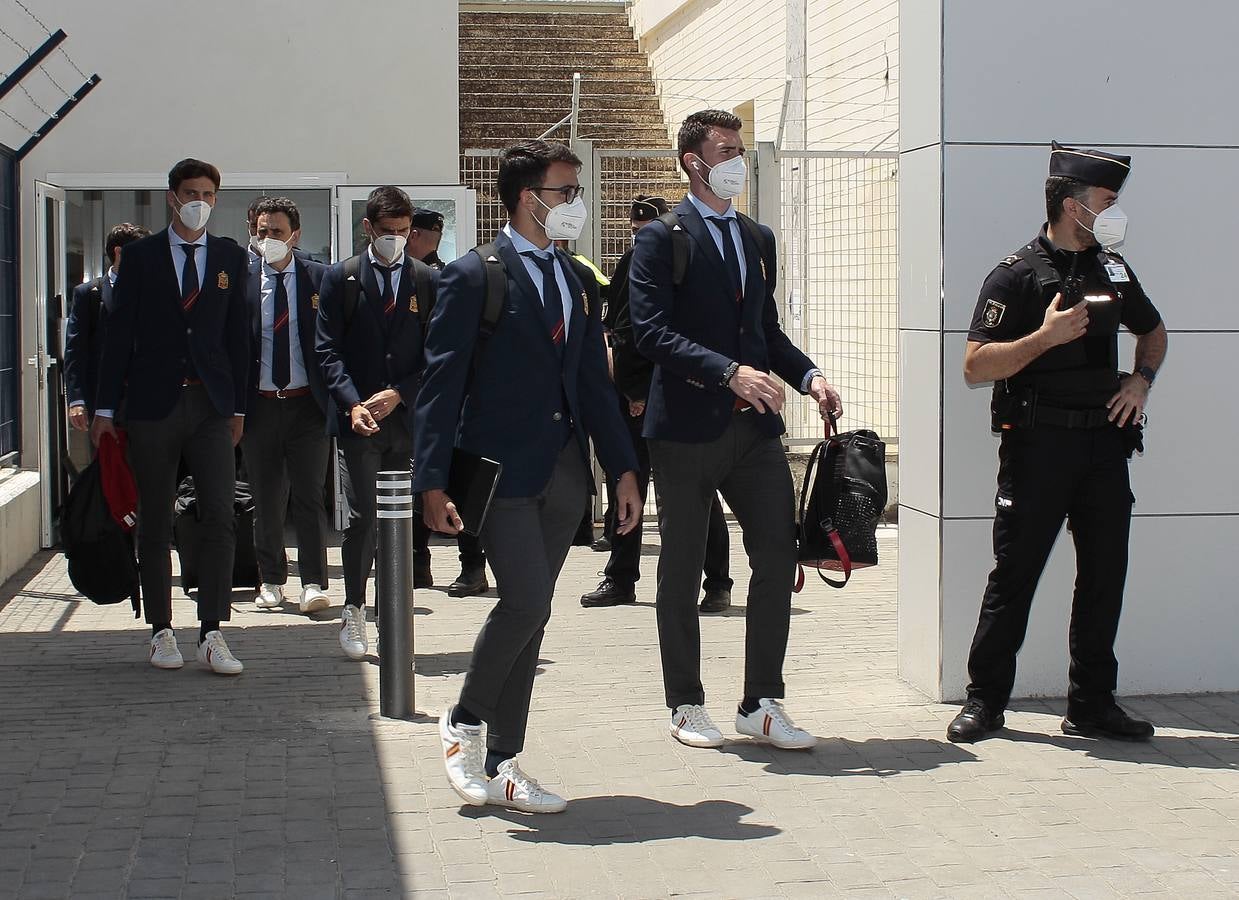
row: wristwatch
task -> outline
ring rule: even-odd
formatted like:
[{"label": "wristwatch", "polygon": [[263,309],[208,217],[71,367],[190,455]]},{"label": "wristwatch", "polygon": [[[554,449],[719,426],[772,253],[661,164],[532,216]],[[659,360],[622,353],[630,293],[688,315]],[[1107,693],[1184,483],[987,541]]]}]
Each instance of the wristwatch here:
[{"label": "wristwatch", "polygon": [[1145,379],[1150,387],[1153,385],[1156,375],[1156,371],[1148,366],[1142,366],[1137,369],[1135,374],[1139,375]]},{"label": "wristwatch", "polygon": [[737,372],[740,366],[739,362],[734,362],[734,361],[727,366],[722,375],[720,382],[722,387],[729,387],[730,382]]}]

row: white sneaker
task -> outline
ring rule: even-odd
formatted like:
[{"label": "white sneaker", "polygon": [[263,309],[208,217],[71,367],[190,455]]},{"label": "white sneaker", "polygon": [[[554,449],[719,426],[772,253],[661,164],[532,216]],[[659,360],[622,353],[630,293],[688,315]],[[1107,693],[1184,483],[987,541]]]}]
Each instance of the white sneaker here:
[{"label": "white sneaker", "polygon": [[273,609],[277,608],[284,602],[283,585],[263,583],[255,599],[255,604],[258,609]]},{"label": "white sneaker", "polygon": [[150,649],[149,662],[155,667],[163,669],[180,669],[184,663],[183,657],[180,651],[173,630],[166,627],[154,635],[150,642]]},{"label": "white sneaker", "polygon": [[759,700],[759,708],[750,714],[745,714],[737,710],[736,725],[737,732],[782,749],[809,749],[815,746],[817,741],[813,735],[795,725],[787,714],[779,700],[763,698]]},{"label": "white sneaker", "polygon": [[341,646],[348,657],[353,660],[360,660],[364,658],[368,650],[368,643],[364,609],[346,604],[343,609],[339,639]]},{"label": "white sneaker", "polygon": [[205,638],[197,647],[197,659],[199,663],[209,666],[214,673],[224,675],[239,675],[243,670],[243,665],[232,653],[228,647],[220,631],[216,630],[207,633]]},{"label": "white sneaker", "polygon": [[450,724],[450,708],[440,716],[439,732],[443,749],[445,768],[452,788],[467,804],[479,806],[487,803],[488,791],[484,765],[484,749],[481,726],[455,725]]},{"label": "white sneaker", "polygon": [[300,613],[307,614],[327,609],[330,604],[329,598],[319,585],[313,584],[308,584],[303,586],[298,602]]},{"label": "white sneaker", "polygon": [[702,705],[685,704],[676,708],[671,714],[670,732],[675,739],[688,746],[700,748],[715,748],[723,746],[724,740],[721,732],[713,722],[706,708]]},{"label": "white sneaker", "polygon": [[512,808],[531,813],[561,813],[566,807],[567,803],[565,799],[547,790],[522,772],[514,758],[505,761],[498,766],[498,774],[487,783],[487,794],[486,803]]}]

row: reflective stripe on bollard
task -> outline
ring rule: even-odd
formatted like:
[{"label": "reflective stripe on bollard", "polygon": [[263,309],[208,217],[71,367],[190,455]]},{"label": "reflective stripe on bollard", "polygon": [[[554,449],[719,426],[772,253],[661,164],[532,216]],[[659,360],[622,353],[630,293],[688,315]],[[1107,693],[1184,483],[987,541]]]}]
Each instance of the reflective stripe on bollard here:
[{"label": "reflective stripe on bollard", "polygon": [[379,471],[376,482],[377,522],[376,600],[378,611],[378,648],[380,663],[380,715],[386,718],[408,719],[414,716],[414,637],[412,599],[412,529],[413,505],[411,472],[403,471]]}]

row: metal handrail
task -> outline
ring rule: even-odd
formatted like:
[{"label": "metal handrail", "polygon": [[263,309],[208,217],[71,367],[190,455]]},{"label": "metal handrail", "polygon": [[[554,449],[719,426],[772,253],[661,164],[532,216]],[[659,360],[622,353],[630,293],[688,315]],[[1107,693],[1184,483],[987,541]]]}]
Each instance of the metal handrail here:
[{"label": "metal handrail", "polygon": [[578,131],[578,119],[581,81],[581,73],[575,72],[573,76],[573,85],[570,111],[567,115],[538,136],[538,140],[544,140],[564,125],[570,123],[570,133],[569,142],[574,145],[577,141]]}]

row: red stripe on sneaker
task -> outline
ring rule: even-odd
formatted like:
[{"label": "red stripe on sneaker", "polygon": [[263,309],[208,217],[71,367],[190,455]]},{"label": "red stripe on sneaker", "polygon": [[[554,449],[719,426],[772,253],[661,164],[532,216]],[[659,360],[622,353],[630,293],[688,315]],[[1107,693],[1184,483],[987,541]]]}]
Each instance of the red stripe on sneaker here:
[{"label": "red stripe on sneaker", "polygon": [[458,741],[452,745],[445,753],[445,758],[450,758],[460,752],[461,747]]},{"label": "red stripe on sneaker", "polygon": [[506,787],[506,797],[509,802],[514,801],[514,789],[515,785],[513,781],[509,781]]},{"label": "red stripe on sneaker", "polygon": [[768,714],[766,714],[764,719],[763,726],[763,736],[769,736],[772,720],[771,716]]}]

